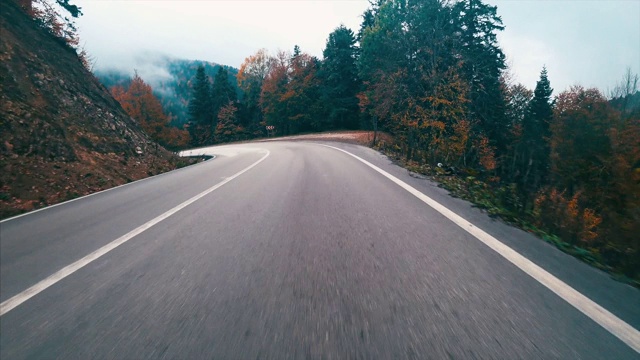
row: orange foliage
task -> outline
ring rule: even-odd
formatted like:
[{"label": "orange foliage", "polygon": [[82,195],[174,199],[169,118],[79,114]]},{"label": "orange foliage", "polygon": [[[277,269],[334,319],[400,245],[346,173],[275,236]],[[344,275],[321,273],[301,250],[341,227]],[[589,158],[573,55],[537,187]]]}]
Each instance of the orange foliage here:
[{"label": "orange foliage", "polygon": [[451,151],[453,156],[458,158],[463,157],[467,149],[470,137],[471,129],[471,124],[468,120],[464,119],[460,119],[453,124],[453,134],[450,138],[450,145],[449,147]]},{"label": "orange foliage", "polygon": [[490,171],[495,170],[497,165],[495,157],[494,149],[489,145],[489,139],[485,136],[480,136],[479,140],[475,143],[478,151],[479,159],[480,164],[487,170]]},{"label": "orange foliage", "polygon": [[582,222],[580,231],[579,235],[580,239],[584,242],[589,243],[593,242],[598,236],[596,229],[602,222],[602,218],[597,215],[593,209],[585,208],[582,217]]},{"label": "orange foliage", "polygon": [[540,226],[544,226],[560,236],[564,239],[569,239],[573,243],[579,242],[591,244],[599,237],[598,228],[602,222],[602,217],[597,214],[596,211],[590,208],[580,206],[580,200],[583,195],[579,192],[575,194],[569,199],[565,198],[565,193],[554,188],[549,191],[548,189],[539,193],[535,200],[534,216],[538,219]]},{"label": "orange foliage", "polygon": [[254,87],[257,86],[259,87],[269,72],[270,66],[270,59],[266,49],[260,49],[254,55],[247,57],[241,66],[238,72],[237,76],[238,86],[246,92],[255,91]]},{"label": "orange foliage", "polygon": [[66,17],[62,15],[59,11],[46,0],[34,0],[31,7],[28,12],[39,24],[55,36],[65,41],[70,46],[75,49],[78,46],[79,42],[76,29],[72,22]]},{"label": "orange foliage", "polygon": [[175,128],[170,126],[168,117],[166,116],[158,99],[153,95],[151,87],[142,80],[136,73],[127,90],[120,86],[116,86],[111,89],[112,96],[116,99],[127,113],[140,124],[140,126],[152,139],[169,148],[180,148],[188,145],[189,135],[187,131]]},{"label": "orange foliage", "polygon": [[260,97],[260,105],[263,111],[264,117],[268,125],[277,125],[277,131],[282,131],[286,121],[286,104],[282,101],[287,93],[287,88],[289,69],[288,59],[289,55],[284,52],[279,52],[276,57],[270,58],[269,63],[269,70],[263,82]]},{"label": "orange foliage", "polygon": [[218,114],[218,120],[215,132],[217,142],[227,142],[240,140],[244,132],[243,128],[237,124],[237,119],[236,117],[237,109],[234,104],[231,102],[221,108]]}]

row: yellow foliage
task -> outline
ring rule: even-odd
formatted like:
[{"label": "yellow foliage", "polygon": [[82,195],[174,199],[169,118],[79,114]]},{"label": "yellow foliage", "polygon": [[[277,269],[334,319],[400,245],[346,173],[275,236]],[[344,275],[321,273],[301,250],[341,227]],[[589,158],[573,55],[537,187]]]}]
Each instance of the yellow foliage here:
[{"label": "yellow foliage", "polygon": [[490,171],[495,170],[497,165],[494,153],[494,149],[489,145],[489,139],[485,136],[481,136],[477,144],[480,164],[487,170]]},{"label": "yellow foliage", "polygon": [[592,209],[585,207],[581,209],[580,204],[581,192],[577,192],[568,200],[563,193],[554,188],[542,192],[536,197],[533,215],[539,222],[539,226],[548,228],[565,240],[578,241],[586,243],[593,243],[599,236],[598,227],[602,222],[602,218]]},{"label": "yellow foliage", "polygon": [[580,232],[580,240],[584,242],[591,242],[598,237],[598,233],[596,232],[596,228],[600,225],[602,221],[602,217],[598,216],[593,209],[585,208],[582,217],[582,228]]}]

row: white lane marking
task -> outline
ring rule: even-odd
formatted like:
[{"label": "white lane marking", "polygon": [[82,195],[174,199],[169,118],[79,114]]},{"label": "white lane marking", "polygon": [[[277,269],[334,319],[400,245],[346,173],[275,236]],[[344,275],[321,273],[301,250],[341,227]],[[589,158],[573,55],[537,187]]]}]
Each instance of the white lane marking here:
[{"label": "white lane marking", "polygon": [[233,157],[242,154],[255,152],[257,148],[247,147],[243,147],[239,145],[224,145],[222,146],[218,146],[187,150],[179,152],[178,155],[182,157],[187,156],[195,156],[208,155],[206,156],[219,155],[229,157]]},{"label": "white lane marking", "polygon": [[34,285],[5,301],[0,304],[0,317],[34,296],[85,266],[138,235],[184,208],[248,171],[257,165],[269,156],[270,152],[267,150],[264,156],[246,168],[208,189],[176,206],[162,214],[98,249],[40,281]]},{"label": "white lane marking", "polygon": [[357,156],[339,148],[323,144],[319,144],[342,152],[358,160],[384,176],[428,205],[443,215],[503,257],[587,316],[624,342],[634,350],[640,353],[640,332],[601,306],[517,252],[447,208],[396,177],[367,161]]}]

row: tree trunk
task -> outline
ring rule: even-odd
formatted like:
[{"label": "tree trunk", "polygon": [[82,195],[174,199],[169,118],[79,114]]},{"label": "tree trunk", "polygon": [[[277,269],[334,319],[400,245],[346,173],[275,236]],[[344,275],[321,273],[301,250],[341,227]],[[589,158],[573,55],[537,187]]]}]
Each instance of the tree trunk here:
[{"label": "tree trunk", "polygon": [[377,142],[377,118],[374,118],[373,123],[374,135],[373,137],[372,146],[375,146]]}]

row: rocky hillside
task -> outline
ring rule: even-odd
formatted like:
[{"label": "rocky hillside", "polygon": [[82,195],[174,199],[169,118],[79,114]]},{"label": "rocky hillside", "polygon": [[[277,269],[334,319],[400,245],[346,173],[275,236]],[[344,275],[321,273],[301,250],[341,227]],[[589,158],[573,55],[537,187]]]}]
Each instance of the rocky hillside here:
[{"label": "rocky hillside", "polygon": [[175,168],[178,162],[176,157],[151,141],[111,96],[105,87],[82,65],[74,51],[40,28],[12,1],[1,1],[0,6],[0,103],[0,218],[59,202]]}]

